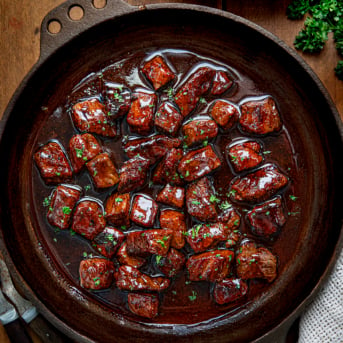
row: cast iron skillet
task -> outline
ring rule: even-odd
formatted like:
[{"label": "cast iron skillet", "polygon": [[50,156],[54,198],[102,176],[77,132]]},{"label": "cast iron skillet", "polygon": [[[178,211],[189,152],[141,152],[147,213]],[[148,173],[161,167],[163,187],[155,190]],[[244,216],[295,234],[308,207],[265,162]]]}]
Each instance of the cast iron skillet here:
[{"label": "cast iron skillet", "polygon": [[[199,6],[170,4],[148,6],[144,9],[132,7],[120,0],[109,1],[105,9],[96,10],[88,0],[70,0],[49,13],[42,23],[41,57],[16,92],[5,113],[0,145],[1,167],[0,187],[1,197],[0,217],[1,233],[1,249],[19,287],[47,318],[66,334],[80,342],[102,341],[131,342],[215,342],[282,341],[289,326],[311,299],[329,272],[342,245],[341,227],[342,223],[342,123],[334,106],[319,80],[298,55],[275,37],[261,28],[243,19],[226,12]],[[294,250],[292,258],[267,293],[235,315],[192,325],[149,325],[131,320],[119,312],[113,313],[78,290],[62,270],[43,241],[39,241],[37,233],[37,217],[33,204],[31,184],[32,155],[37,135],[53,109],[63,102],[73,86],[92,71],[96,71],[123,56],[128,52],[148,48],[187,48],[228,64],[254,80],[259,88],[277,99],[291,136],[295,138],[295,148],[299,155],[302,188],[299,192],[303,205],[297,247],[287,247]],[[85,17],[79,23],[68,19],[68,8],[77,3],[85,10]],[[46,30],[51,19],[60,20],[63,30],[54,36]]]}]

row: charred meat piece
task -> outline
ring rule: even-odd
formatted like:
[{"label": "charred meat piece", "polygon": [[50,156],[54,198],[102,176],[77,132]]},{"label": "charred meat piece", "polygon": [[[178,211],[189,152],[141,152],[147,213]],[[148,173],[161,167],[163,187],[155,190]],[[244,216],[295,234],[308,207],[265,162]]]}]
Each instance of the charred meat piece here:
[{"label": "charred meat piece", "polygon": [[107,258],[112,259],[122,243],[124,241],[125,237],[124,233],[114,228],[106,226],[104,230],[97,235],[92,242],[92,246],[101,254]]},{"label": "charred meat piece", "polygon": [[68,180],[72,178],[72,170],[68,160],[62,148],[58,143],[54,142],[50,142],[39,148],[39,149],[34,155],[34,159],[42,177],[47,184],[56,184]]},{"label": "charred meat piece", "polygon": [[47,218],[50,224],[59,228],[63,230],[68,228],[71,222],[72,212],[76,204],[80,197],[81,193],[80,189],[74,186],[59,185],[55,190],[52,196],[51,200],[47,214]]},{"label": "charred meat piece", "polygon": [[276,165],[272,164],[267,164],[255,172],[249,174],[243,177],[236,177],[233,181],[230,192],[232,199],[238,201],[242,201],[250,203],[255,203],[259,202],[264,201],[276,194],[280,189],[287,185],[288,179],[285,175],[281,173]]},{"label": "charred meat piece", "polygon": [[160,212],[160,227],[163,229],[172,230],[172,236],[170,245],[177,249],[181,249],[185,243],[184,234],[187,228],[185,218],[185,214],[181,212],[173,210],[165,209]]},{"label": "charred meat piece", "polygon": [[122,193],[126,193],[135,190],[140,187],[144,185],[147,179],[148,172],[150,164],[149,160],[145,158],[140,156],[136,156],[124,162],[120,170],[120,175],[118,187],[118,192]]},{"label": "charred meat piece", "polygon": [[96,187],[99,188],[106,188],[111,187],[115,185],[119,182],[119,176],[114,165],[112,161],[107,153],[101,153],[95,157],[86,164],[88,170]]},{"label": "charred meat piece", "polygon": [[181,179],[177,169],[180,161],[182,159],[183,153],[182,149],[172,148],[165,156],[161,162],[157,166],[153,174],[152,181],[157,184],[162,184],[169,183],[177,185],[181,185],[183,182]]},{"label": "charred meat piece", "polygon": [[154,122],[154,116],[157,99],[156,94],[144,91],[137,91],[132,96],[132,101],[131,106],[129,112],[127,116],[127,123],[129,124],[131,131],[143,135],[148,135],[152,130]]},{"label": "charred meat piece", "polygon": [[159,107],[155,115],[155,126],[158,130],[173,136],[177,135],[179,128],[180,128],[183,117],[171,103],[167,102],[163,102]]},{"label": "charred meat piece", "polygon": [[244,280],[258,278],[265,279],[269,282],[272,282],[276,278],[277,274],[277,258],[267,249],[263,247],[259,247],[257,248],[255,243],[250,241],[242,242],[240,250],[236,257],[237,271],[238,277]]},{"label": "charred meat piece", "polygon": [[217,136],[218,132],[218,127],[215,121],[205,118],[196,118],[183,125],[182,130],[184,137],[184,142],[187,146],[191,146],[213,138]]},{"label": "charred meat piece", "polygon": [[86,238],[93,241],[94,237],[104,230],[106,223],[102,207],[98,202],[90,200],[82,200],[77,206],[74,212],[72,226],[72,230]]},{"label": "charred meat piece", "polygon": [[239,111],[237,107],[231,103],[227,101],[223,100],[217,100],[214,104],[210,111],[210,114],[217,124],[225,130],[228,130],[232,128],[238,120],[239,116]]},{"label": "charred meat piece", "polygon": [[208,178],[205,177],[189,185],[188,189],[186,191],[186,204],[188,213],[199,220],[204,222],[211,221],[215,221],[217,217],[217,212],[215,204],[211,201],[211,197],[215,194],[212,186]]},{"label": "charred meat piece", "polygon": [[169,184],[167,184],[159,193],[157,196],[156,200],[161,203],[179,208],[182,208],[184,205],[185,193],[185,189],[181,187],[173,186]]},{"label": "charred meat piece", "polygon": [[124,242],[119,249],[117,253],[117,258],[120,264],[125,265],[127,265],[138,269],[146,263],[146,259],[142,257],[136,256],[132,256],[128,254],[127,249],[127,244],[128,243]]},{"label": "charred meat piece", "polygon": [[240,125],[243,130],[247,132],[255,134],[264,135],[273,132],[277,132],[281,129],[282,125],[281,119],[277,108],[274,100],[270,96],[260,100],[254,100],[245,102],[241,106],[241,110]]},{"label": "charred meat piece", "polygon": [[209,67],[200,67],[192,74],[179,90],[175,96],[175,101],[179,108],[183,117],[185,117],[192,112],[195,108],[201,96],[205,94],[210,88],[215,74],[215,70]]},{"label": "charred meat piece", "polygon": [[129,293],[128,296],[128,306],[131,312],[141,317],[143,317],[151,319],[157,316],[158,314],[159,301],[157,296],[153,294],[139,293]]},{"label": "charred meat piece", "polygon": [[146,195],[141,194],[135,196],[133,202],[131,211],[130,218],[133,222],[141,226],[147,227],[151,227],[153,226],[158,209],[157,203],[150,197]]},{"label": "charred meat piece", "polygon": [[103,86],[103,95],[104,101],[109,119],[112,120],[123,116],[129,111],[131,103],[131,93],[129,89],[120,84],[115,83],[111,82],[105,82]]},{"label": "charred meat piece", "polygon": [[200,254],[191,256],[188,260],[186,264],[189,274],[189,279],[192,281],[202,281],[219,282],[226,278],[230,271],[231,267],[231,261],[233,260],[234,254],[231,250],[215,250]]},{"label": "charred meat piece", "polygon": [[192,181],[200,178],[210,173],[216,169],[221,165],[221,161],[211,146],[210,145],[203,148],[187,153],[181,160],[178,167],[178,171],[185,181]]},{"label": "charred meat piece", "polygon": [[124,146],[124,150],[129,158],[132,158],[138,155],[147,159],[153,164],[159,159],[163,157],[169,150],[175,147],[179,147],[181,143],[180,139],[174,138],[170,138],[166,136],[162,135],[156,135],[146,138],[144,138],[131,140]]},{"label": "charred meat piece", "polygon": [[92,290],[97,290],[109,288],[113,282],[114,278],[114,263],[104,258],[89,258],[91,259],[82,260],[79,267],[79,271],[80,281],[81,287]]},{"label": "charred meat piece", "polygon": [[226,91],[233,85],[233,81],[229,78],[228,74],[224,71],[217,70],[215,75],[213,81],[211,92],[212,95],[220,95],[224,93]]},{"label": "charred meat piece", "polygon": [[155,90],[157,90],[164,86],[174,79],[176,75],[166,63],[162,56],[158,55],[153,58],[145,63],[142,69],[143,73],[152,84]]},{"label": "charred meat piece", "polygon": [[96,134],[107,137],[114,137],[117,135],[117,131],[115,122],[109,120],[105,106],[96,98],[91,99],[87,100],[76,103],[72,108],[72,119],[76,128],[82,132],[96,133]]},{"label": "charred meat piece", "polygon": [[236,144],[232,146],[228,149],[228,156],[231,163],[235,171],[239,172],[256,167],[263,161],[263,157],[261,153],[261,146],[258,142],[252,141],[247,141],[242,143]]},{"label": "charred meat piece", "polygon": [[213,292],[214,301],[220,305],[221,305],[237,301],[246,295],[248,290],[248,286],[246,282],[240,279],[234,278],[228,278],[230,279],[225,279],[215,284]]},{"label": "charred meat piece", "polygon": [[250,224],[254,233],[260,236],[268,238],[274,234],[285,224],[286,220],[284,212],[282,206],[281,197],[276,197],[276,198],[254,207],[252,210],[247,213],[247,217]]},{"label": "charred meat piece", "polygon": [[130,222],[129,220],[130,202],[130,194],[128,193],[123,194],[113,193],[107,200],[105,206],[105,217],[107,221],[113,225],[118,226],[129,226]]},{"label": "charred meat piece", "polygon": [[80,172],[85,163],[93,158],[98,155],[102,151],[101,147],[95,137],[88,133],[86,133],[81,135],[77,134],[72,137],[69,142],[69,146],[71,162],[75,173]]},{"label": "charred meat piece", "polygon": [[153,254],[164,256],[166,255],[169,249],[172,236],[173,233],[172,230],[152,229],[153,230],[136,231],[132,231],[128,232],[126,241],[127,245],[127,251],[129,255],[136,256],[140,256],[144,257]]},{"label": "charred meat piece", "polygon": [[176,249],[172,248],[171,248],[165,257],[163,257],[159,255],[156,256],[156,263],[161,272],[168,277],[173,277],[180,271],[181,271],[186,261],[186,258],[184,254],[180,251]]},{"label": "charred meat piece", "polygon": [[241,237],[241,233],[239,229],[240,223],[241,223],[241,219],[239,215],[233,207],[229,207],[229,208],[224,210],[223,212],[218,215],[218,221],[224,224],[224,228],[226,232],[227,241],[226,242],[226,247],[229,248],[235,246],[240,239]]},{"label": "charred meat piece", "polygon": [[119,267],[116,283],[117,287],[122,290],[137,291],[155,291],[159,292],[169,287],[170,283],[169,279],[161,277],[152,277],[139,271],[139,270],[130,266],[123,265]]}]

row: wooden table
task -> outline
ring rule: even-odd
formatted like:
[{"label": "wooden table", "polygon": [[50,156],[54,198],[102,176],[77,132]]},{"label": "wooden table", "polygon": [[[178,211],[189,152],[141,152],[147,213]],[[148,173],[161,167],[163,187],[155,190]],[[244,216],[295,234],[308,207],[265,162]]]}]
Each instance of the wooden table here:
[{"label": "wooden table", "polygon": [[[62,3],[64,0],[42,0],[38,1],[22,0],[0,0],[0,109],[0,117],[1,117],[13,93],[23,78],[28,72],[39,57],[40,24],[45,15],[52,9]],[[290,0],[244,0],[240,1],[234,0],[177,0],[171,1],[163,0],[127,0],[130,4],[135,5],[169,2],[201,4],[222,9],[244,17],[260,25],[273,33],[283,40],[291,47],[295,36],[303,25],[302,21],[291,21],[286,18],[285,12]],[[309,55],[300,53],[318,75],[334,101],[343,120],[343,82],[336,78],[333,70],[339,59],[331,36],[323,51],[317,55]],[[0,342],[5,343],[9,342],[6,337],[3,329],[0,325]],[[34,342],[41,342],[33,332]]]}]

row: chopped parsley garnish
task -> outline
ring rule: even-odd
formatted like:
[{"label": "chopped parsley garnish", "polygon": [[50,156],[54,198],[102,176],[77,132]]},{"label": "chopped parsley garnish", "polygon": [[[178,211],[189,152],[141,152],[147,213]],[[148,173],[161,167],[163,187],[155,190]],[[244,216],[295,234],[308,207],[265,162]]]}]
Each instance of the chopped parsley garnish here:
[{"label": "chopped parsley garnish", "polygon": [[190,300],[191,301],[195,301],[197,297],[197,292],[193,290],[192,293],[192,295],[188,296]]},{"label": "chopped parsley garnish", "polygon": [[69,207],[66,206],[62,208],[63,215],[64,214],[70,215],[69,214],[71,213],[72,209]]},{"label": "chopped parsley garnish", "polygon": [[50,204],[51,200],[51,196],[44,198],[43,202],[43,206],[46,207],[48,207]]},{"label": "chopped parsley garnish", "polygon": [[123,199],[119,197],[117,197],[116,199],[115,197],[115,202],[118,203],[119,202],[123,202]]},{"label": "chopped parsley garnish", "polygon": [[297,197],[293,195],[289,195],[289,198],[293,201],[294,201],[299,197]]},{"label": "chopped parsley garnish", "polygon": [[216,203],[220,202],[220,198],[219,200],[215,195],[211,195],[210,198],[210,202],[215,203],[216,201]]},{"label": "chopped parsley garnish", "polygon": [[160,255],[156,255],[156,264],[158,265],[162,264],[161,263],[162,256]]},{"label": "chopped parsley garnish", "polygon": [[225,201],[223,202],[219,205],[220,210],[221,209],[222,210],[226,210],[232,207],[232,205],[227,201]]},{"label": "chopped parsley garnish", "polygon": [[76,156],[78,158],[82,158],[83,156],[83,149],[81,149],[75,148]]}]

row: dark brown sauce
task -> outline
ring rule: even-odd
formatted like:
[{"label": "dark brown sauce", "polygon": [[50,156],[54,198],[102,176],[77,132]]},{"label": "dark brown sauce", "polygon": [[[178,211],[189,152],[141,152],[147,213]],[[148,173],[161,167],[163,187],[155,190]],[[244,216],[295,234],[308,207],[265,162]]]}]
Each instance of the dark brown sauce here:
[{"label": "dark brown sauce", "polygon": [[[270,284],[260,280],[250,280],[248,295],[238,302],[225,305],[218,305],[213,301],[211,293],[213,285],[207,282],[187,282],[186,270],[173,279],[170,287],[160,295],[160,303],[159,316],[152,320],[141,319],[132,315],[126,303],[127,292],[121,291],[113,284],[111,288],[103,291],[91,292],[81,289],[79,282],[78,268],[81,260],[88,256],[99,256],[88,241],[68,230],[56,230],[47,223],[46,216],[47,209],[43,205],[44,199],[50,195],[54,187],[45,185],[34,163],[33,178],[32,183],[35,202],[35,209],[39,223],[38,235],[56,263],[76,289],[80,290],[95,300],[107,305],[110,310],[117,311],[129,317],[139,321],[165,324],[176,323],[191,324],[216,318],[226,314],[234,314],[246,307],[269,290]],[[163,54],[169,64],[174,67],[178,77],[174,88],[175,90],[196,65],[209,63],[227,71],[235,81],[235,85],[220,97],[238,105],[244,98],[268,95],[261,90],[257,89],[253,80],[247,78],[242,71],[233,70],[231,67],[191,52],[178,50],[165,50],[157,52],[141,51],[131,55],[89,76],[76,85],[69,99],[52,113],[40,131],[36,141],[36,147],[52,139],[60,142],[68,150],[69,140],[77,131],[74,127],[68,111],[68,105],[90,96],[99,96],[98,78],[122,84],[133,90],[137,88],[151,89],[149,83],[139,73],[139,68],[145,60],[158,53]],[[287,221],[280,233],[274,240],[264,240],[253,235],[244,220],[246,211],[252,207],[234,204],[243,219],[240,229],[245,237],[251,238],[270,249],[278,258],[278,274],[280,275],[291,259],[298,240],[298,226],[300,215],[300,199],[295,200],[294,196],[298,197],[297,158],[285,121],[282,130],[277,134],[264,137],[252,137],[240,131],[237,126],[227,132],[220,132],[217,138],[209,142],[222,157],[222,167],[213,175],[214,185],[220,199],[225,200],[232,178],[236,176],[226,159],[226,147],[235,140],[253,138],[262,144],[264,151],[271,152],[264,155],[264,163],[275,163],[290,179],[289,185],[282,195],[288,216]],[[120,136],[114,139],[97,137],[104,151],[108,152],[118,169],[127,158],[122,149],[122,141],[126,136],[133,137],[123,119],[120,126]],[[90,197],[104,201],[113,192],[113,188],[99,191],[95,189],[87,172],[83,170],[69,183],[80,185],[83,190],[83,197]],[[208,110],[215,97],[205,95],[205,103],[200,103],[191,116],[208,115]],[[155,196],[162,187],[147,184],[138,192]],[[149,268],[142,270],[156,276],[159,272],[153,262]],[[190,254],[190,247],[182,249],[186,254]],[[195,301],[190,299],[191,294],[197,294]],[[163,91],[163,98],[168,98],[167,92]],[[129,230],[138,229],[133,224]],[[160,225],[157,217],[155,227]],[[187,224],[192,225],[190,217]],[[160,204],[160,209],[166,207]]]}]

